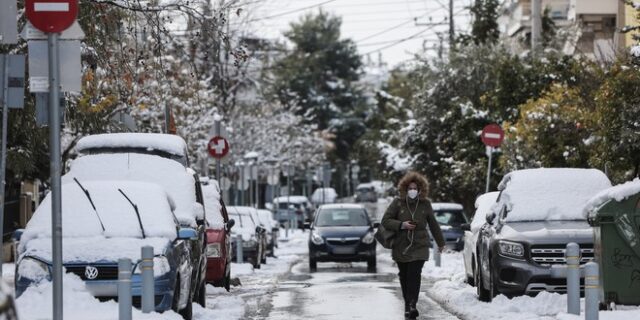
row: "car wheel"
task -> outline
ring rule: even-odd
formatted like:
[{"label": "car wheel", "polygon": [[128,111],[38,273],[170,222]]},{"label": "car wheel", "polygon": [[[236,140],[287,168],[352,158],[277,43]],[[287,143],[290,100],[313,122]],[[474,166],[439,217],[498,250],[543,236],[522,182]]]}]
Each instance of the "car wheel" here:
[{"label": "car wheel", "polygon": [[483,280],[481,262],[479,258],[477,264],[475,271],[476,278],[475,280],[478,298],[481,301],[488,302],[492,300],[489,297],[489,291],[484,288],[484,282]]},{"label": "car wheel", "polygon": [[196,302],[204,308],[206,307],[206,282],[204,281],[202,281],[200,285],[198,290]]},{"label": "car wheel", "polygon": [[315,259],[311,258],[309,258],[309,266],[310,272],[313,272],[317,271],[317,261]]},{"label": "car wheel", "polygon": [[489,301],[491,301],[497,294],[496,282],[494,278],[493,265],[492,261],[490,259],[489,264],[489,283],[490,287],[488,291],[489,291]]},{"label": "car wheel", "polygon": [[472,270],[472,274],[471,277],[467,277],[467,283],[471,286],[475,286],[476,284],[475,280],[476,278],[476,269],[474,259],[475,261],[475,257],[472,257],[471,266]]},{"label": "car wheel", "polygon": [[193,314],[193,305],[191,301],[188,301],[186,306],[182,310],[181,309],[179,313],[183,318],[185,320],[192,320]]},{"label": "car wheel", "polygon": [[367,264],[367,271],[373,273],[375,273],[377,270],[377,261],[375,256],[373,257],[368,259]]}]

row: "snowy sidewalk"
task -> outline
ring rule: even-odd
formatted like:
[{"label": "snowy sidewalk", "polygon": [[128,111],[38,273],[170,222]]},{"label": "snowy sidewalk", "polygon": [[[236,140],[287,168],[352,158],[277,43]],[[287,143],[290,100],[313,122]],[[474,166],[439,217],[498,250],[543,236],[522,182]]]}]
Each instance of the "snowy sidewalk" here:
[{"label": "snowy sidewalk", "polygon": [[[514,319],[525,320],[531,319],[552,320],[575,320],[584,319],[584,299],[581,300],[582,317],[567,314],[566,295],[554,293],[542,292],[535,297],[523,296],[509,299],[503,295],[496,296],[491,303],[482,302],[477,299],[476,288],[466,284],[462,254],[458,252],[442,254],[442,267],[436,269],[433,260],[426,263],[423,272],[424,284],[433,286],[428,290],[428,296],[439,303],[448,311],[465,320],[482,320],[486,319],[501,320],[510,320]],[[640,319],[640,308],[635,307],[630,310],[600,311],[600,320],[623,320]]]}]

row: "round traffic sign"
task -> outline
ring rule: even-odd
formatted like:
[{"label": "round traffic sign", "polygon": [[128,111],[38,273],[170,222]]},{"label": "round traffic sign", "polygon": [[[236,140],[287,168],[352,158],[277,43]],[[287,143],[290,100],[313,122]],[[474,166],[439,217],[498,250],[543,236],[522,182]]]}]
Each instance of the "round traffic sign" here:
[{"label": "round traffic sign", "polygon": [[490,124],[485,126],[481,134],[481,139],[484,144],[491,147],[499,147],[504,139],[504,132],[500,126],[496,124]]},{"label": "round traffic sign", "polygon": [[78,0],[25,0],[26,15],[28,20],[36,29],[46,33],[58,33],[63,31],[70,27],[76,19],[78,12]]},{"label": "round traffic sign", "polygon": [[220,136],[214,136],[209,142],[207,147],[210,155],[215,158],[219,159],[224,157],[228,154],[230,147],[228,141],[224,138]]}]

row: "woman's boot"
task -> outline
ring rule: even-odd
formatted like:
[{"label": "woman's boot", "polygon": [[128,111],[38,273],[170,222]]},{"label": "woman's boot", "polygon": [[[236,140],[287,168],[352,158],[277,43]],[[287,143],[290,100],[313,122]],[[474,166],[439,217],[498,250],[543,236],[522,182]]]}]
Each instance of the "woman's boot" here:
[{"label": "woman's boot", "polygon": [[409,305],[409,314],[408,318],[411,319],[415,319],[418,317],[419,313],[416,307],[416,301],[412,301]]},{"label": "woman's boot", "polygon": [[405,302],[405,312],[404,314],[405,318],[409,318],[410,314],[410,304],[407,302]]}]

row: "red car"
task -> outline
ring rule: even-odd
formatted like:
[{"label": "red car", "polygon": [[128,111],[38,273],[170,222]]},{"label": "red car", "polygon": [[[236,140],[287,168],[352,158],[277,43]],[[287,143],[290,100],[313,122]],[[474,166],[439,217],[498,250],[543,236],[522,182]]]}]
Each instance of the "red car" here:
[{"label": "red car", "polygon": [[223,287],[228,291],[230,287],[230,280],[231,260],[232,256],[230,230],[236,222],[233,219],[229,220],[225,205],[222,199],[220,190],[216,181],[205,178],[201,178],[202,188],[209,227],[206,229],[207,241],[206,253],[207,259],[206,276],[205,278],[206,282],[218,287]]}]

